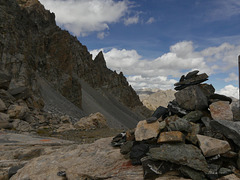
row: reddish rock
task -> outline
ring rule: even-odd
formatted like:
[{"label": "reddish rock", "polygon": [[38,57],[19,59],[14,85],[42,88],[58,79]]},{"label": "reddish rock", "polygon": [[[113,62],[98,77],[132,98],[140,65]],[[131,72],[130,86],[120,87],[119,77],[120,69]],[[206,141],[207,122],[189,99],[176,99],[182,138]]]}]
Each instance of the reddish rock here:
[{"label": "reddish rock", "polygon": [[152,138],[157,137],[160,131],[160,123],[157,121],[153,123],[147,123],[147,121],[145,120],[141,121],[137,124],[137,126],[135,132],[135,137],[136,141],[140,141],[145,140]]},{"label": "reddish rock", "polygon": [[208,157],[213,156],[218,154],[222,154],[227,152],[232,149],[231,148],[228,142],[226,141],[213,138],[206,136],[201,135],[197,135],[198,140],[200,145],[200,149],[201,149],[205,157]]},{"label": "reddish rock", "polygon": [[184,142],[185,140],[185,136],[179,131],[170,131],[168,132],[164,132],[160,133],[160,135],[157,142],[159,143],[170,142]]},{"label": "reddish rock", "polygon": [[214,120],[228,120],[232,121],[233,119],[233,114],[230,108],[229,102],[227,101],[218,101],[213,103],[209,106],[211,114],[211,115]]}]

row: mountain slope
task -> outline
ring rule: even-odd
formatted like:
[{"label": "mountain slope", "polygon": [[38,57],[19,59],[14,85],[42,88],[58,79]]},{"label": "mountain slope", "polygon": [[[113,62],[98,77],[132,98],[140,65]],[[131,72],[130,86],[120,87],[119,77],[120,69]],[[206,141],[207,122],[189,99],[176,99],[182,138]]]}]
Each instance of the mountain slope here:
[{"label": "mountain slope", "polygon": [[[9,90],[23,87],[27,87],[31,95],[27,100],[31,104],[36,105],[47,92],[40,91],[40,86],[38,81],[39,77],[52,87],[51,93],[55,91],[79,108],[79,115],[83,116],[91,111],[86,108],[86,104],[83,105],[82,84],[80,80],[84,81],[97,91],[103,96],[107,94],[123,105],[116,105],[116,108],[126,106],[132,110],[139,109],[142,113],[146,112],[137,94],[128,83],[122,73],[118,74],[107,68],[105,60],[101,51],[94,61],[92,55],[88,52],[87,47],[82,45],[78,40],[66,31],[60,29],[56,24],[55,19],[55,15],[45,10],[38,0],[2,0],[0,3],[0,71],[1,71],[11,76],[11,81],[9,86]],[[138,119],[143,117],[130,112],[134,118]],[[131,117],[127,122],[123,126],[128,127],[128,123],[131,124]],[[45,96],[45,103],[48,104]],[[91,112],[97,109],[92,108]],[[93,102],[90,103],[94,106]]]}]

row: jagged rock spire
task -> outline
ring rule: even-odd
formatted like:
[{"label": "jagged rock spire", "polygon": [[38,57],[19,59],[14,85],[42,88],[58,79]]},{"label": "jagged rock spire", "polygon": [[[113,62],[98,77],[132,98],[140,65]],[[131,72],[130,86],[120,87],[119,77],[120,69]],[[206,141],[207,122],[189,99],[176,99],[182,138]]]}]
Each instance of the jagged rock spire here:
[{"label": "jagged rock spire", "polygon": [[102,67],[106,67],[107,68],[105,59],[102,51],[100,51],[96,57],[95,56],[94,63],[100,65]]}]

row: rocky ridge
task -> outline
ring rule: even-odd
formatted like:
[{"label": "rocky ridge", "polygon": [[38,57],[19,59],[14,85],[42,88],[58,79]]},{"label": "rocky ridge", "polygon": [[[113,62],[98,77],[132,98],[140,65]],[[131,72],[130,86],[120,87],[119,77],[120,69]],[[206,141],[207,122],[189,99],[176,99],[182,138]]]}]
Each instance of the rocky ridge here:
[{"label": "rocky ridge", "polygon": [[39,86],[39,79],[42,79],[51,85],[53,89],[72,103],[79,108],[78,118],[84,117],[87,114],[81,110],[82,106],[82,86],[80,80],[84,81],[101,94],[107,96],[106,93],[134,111],[138,112],[139,120],[143,117],[140,113],[144,114],[147,110],[143,107],[136,93],[128,83],[122,73],[119,74],[108,69],[104,58],[101,51],[93,61],[92,56],[88,51],[87,47],[82,45],[78,40],[66,31],[60,29],[56,24],[55,19],[55,15],[44,9],[38,0],[3,0],[0,4],[0,70],[1,73],[9,78],[8,92],[14,94],[18,94],[29,97],[24,97],[27,103],[40,110],[44,107],[44,103],[40,89],[45,87]]}]

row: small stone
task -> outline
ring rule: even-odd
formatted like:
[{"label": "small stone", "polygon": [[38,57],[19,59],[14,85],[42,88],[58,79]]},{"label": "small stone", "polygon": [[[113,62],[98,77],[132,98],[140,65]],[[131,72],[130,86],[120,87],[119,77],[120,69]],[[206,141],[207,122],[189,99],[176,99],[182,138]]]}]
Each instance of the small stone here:
[{"label": "small stone", "polygon": [[190,122],[196,122],[201,119],[201,118],[203,115],[204,114],[200,111],[199,110],[195,111],[192,111],[183,117],[183,119],[185,119]]},{"label": "small stone", "polygon": [[133,145],[133,141],[126,141],[126,142],[122,144],[124,145],[121,145],[120,153],[123,154],[128,154],[131,150]]},{"label": "small stone", "polygon": [[170,131],[168,132],[164,132],[160,133],[160,135],[157,141],[158,143],[171,142],[184,142],[185,140],[185,136],[179,131]]},{"label": "small stone", "polygon": [[122,145],[126,142],[126,133],[124,132],[122,133],[121,133],[117,135],[112,139],[111,144],[113,147],[118,147]]},{"label": "small stone", "polygon": [[214,180],[218,178],[218,171],[220,167],[220,165],[212,164],[208,164],[208,169],[210,170],[206,173],[205,173],[208,178],[212,180]]},{"label": "small stone", "polygon": [[172,131],[180,131],[191,132],[191,126],[190,122],[187,121],[187,120],[180,118],[174,121],[170,121],[168,124],[169,129]]},{"label": "small stone", "polygon": [[159,106],[155,111],[152,116],[152,117],[156,117],[158,119],[168,113],[168,109],[162,106]]},{"label": "small stone", "polygon": [[186,139],[187,140],[191,142],[196,145],[198,143],[197,136],[195,135],[199,134],[199,133],[201,129],[200,130],[200,126],[201,125],[197,124],[191,122],[191,131],[187,134]]},{"label": "small stone", "polygon": [[200,145],[200,147],[205,157],[208,157],[213,156],[219,154],[225,153],[230,150],[231,150],[231,148],[228,142],[226,141],[221,140],[213,138],[206,136],[201,135],[197,135],[198,140]]},{"label": "small stone", "polygon": [[181,173],[185,176],[189,177],[193,180],[206,180],[206,178],[203,172],[197,171],[189,167],[185,166],[181,166],[179,169]]},{"label": "small stone", "polygon": [[223,157],[230,158],[234,158],[238,156],[239,155],[235,152],[233,151],[229,151],[220,155]]},{"label": "small stone", "polygon": [[186,75],[185,79],[190,79],[196,77],[199,71],[197,70],[195,70],[190,72]]},{"label": "small stone", "polygon": [[149,145],[142,142],[135,142],[132,147],[130,154],[130,158],[132,162],[132,165],[140,165],[141,163],[141,158],[143,158],[149,150]]},{"label": "small stone", "polygon": [[27,107],[23,106],[16,105],[13,105],[9,106],[7,113],[8,115],[9,113],[9,117],[15,119],[24,119],[26,115],[29,111],[29,109]]},{"label": "small stone", "polygon": [[175,100],[170,102],[169,101],[168,107],[168,111],[172,114],[174,115],[175,114],[182,117],[183,116],[187,114],[187,111],[179,106],[179,105]]},{"label": "small stone", "polygon": [[8,172],[8,178],[10,179],[13,175],[17,173],[17,171],[23,167],[25,165],[17,165],[19,166],[14,166],[9,169]]},{"label": "small stone", "polygon": [[0,100],[0,112],[2,112],[6,110],[7,109],[5,104],[2,100],[1,98]]},{"label": "small stone", "polygon": [[32,131],[33,129],[29,123],[28,122],[17,119],[15,119],[12,124],[14,126],[12,127],[19,131],[26,132]]},{"label": "small stone", "polygon": [[209,106],[211,114],[211,115],[214,120],[227,120],[232,121],[233,119],[233,114],[230,107],[229,103],[226,101],[218,101],[213,103]]},{"label": "small stone", "polygon": [[157,121],[157,118],[155,117],[151,117],[146,119],[147,123],[152,123]]},{"label": "small stone", "polygon": [[151,123],[147,123],[147,121],[145,120],[141,121],[139,121],[136,128],[135,133],[135,137],[136,141],[148,140],[146,139],[148,139],[157,137],[160,131],[160,123],[158,121]]},{"label": "small stone", "polygon": [[233,173],[231,169],[222,167],[223,168],[220,168],[218,172],[220,176],[221,175],[228,175]]}]

